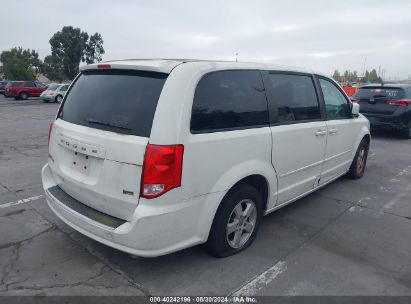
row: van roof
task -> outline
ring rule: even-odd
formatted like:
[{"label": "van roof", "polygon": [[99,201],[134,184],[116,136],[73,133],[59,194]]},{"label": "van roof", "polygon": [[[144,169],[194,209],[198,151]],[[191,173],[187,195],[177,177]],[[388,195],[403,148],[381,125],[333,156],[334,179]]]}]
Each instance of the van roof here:
[{"label": "van roof", "polygon": [[199,63],[207,67],[214,66],[212,67],[223,69],[225,68],[230,69],[266,69],[282,71],[289,71],[307,73],[313,73],[323,75],[328,77],[328,75],[304,68],[300,68],[282,65],[278,65],[262,63],[226,61],[216,60],[186,59],[126,59],[122,60],[117,60],[109,61],[87,65],[80,68],[80,71],[97,69],[99,65],[109,64],[111,68],[122,69],[132,69],[149,71],[166,73],[170,73],[176,66],[187,63]]}]

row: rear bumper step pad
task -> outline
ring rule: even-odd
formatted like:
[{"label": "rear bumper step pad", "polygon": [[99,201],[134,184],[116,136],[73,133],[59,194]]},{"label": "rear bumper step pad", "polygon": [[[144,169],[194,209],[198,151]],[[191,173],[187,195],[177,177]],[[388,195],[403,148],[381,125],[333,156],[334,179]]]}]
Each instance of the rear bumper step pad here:
[{"label": "rear bumper step pad", "polygon": [[58,186],[54,186],[46,190],[53,196],[53,197],[66,206],[71,209],[81,214],[86,217],[91,219],[99,223],[113,228],[117,228],[127,221],[109,215],[96,210],[86,205],[75,199],[66,193]]}]

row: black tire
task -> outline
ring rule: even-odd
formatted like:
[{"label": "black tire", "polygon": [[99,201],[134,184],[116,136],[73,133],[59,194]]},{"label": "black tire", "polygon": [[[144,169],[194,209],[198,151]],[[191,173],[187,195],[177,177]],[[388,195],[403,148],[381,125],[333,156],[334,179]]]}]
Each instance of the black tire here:
[{"label": "black tire", "polygon": [[15,96],[14,98],[15,100],[19,100],[21,98],[19,96]]},{"label": "black tire", "polygon": [[368,154],[369,148],[369,144],[367,140],[363,138],[359,145],[356,153],[349,170],[347,174],[347,177],[353,179],[357,179],[361,178],[364,174],[367,161]]},{"label": "black tire", "polygon": [[[263,204],[261,195],[255,188],[248,184],[244,183],[235,187],[229,191],[222,201],[215,215],[208,239],[205,245],[206,250],[212,255],[219,258],[229,256],[237,253],[245,249],[252,244],[256,236],[260,224],[262,213],[262,208]],[[255,223],[252,232],[247,232],[245,228],[246,224],[251,222],[251,216],[242,219],[241,222],[231,222],[231,225],[237,227],[235,231],[230,234],[227,234],[228,225],[234,216],[235,218],[235,208],[238,206],[246,206],[244,210],[247,210],[248,204],[252,205],[254,202],[255,209],[252,210]],[[230,245],[229,242],[233,243],[238,229],[241,236],[240,239],[244,236],[244,243],[235,248]],[[233,240],[230,239],[233,233]],[[240,225],[244,225],[242,229],[241,229]]]},{"label": "black tire", "polygon": [[43,103],[49,103],[49,100],[43,100]]},{"label": "black tire", "polygon": [[55,103],[61,103],[61,102],[63,98],[61,95],[57,95],[54,100]]},{"label": "black tire", "polygon": [[19,99],[25,100],[28,99],[29,96],[28,95],[26,92],[21,92],[19,95]]}]

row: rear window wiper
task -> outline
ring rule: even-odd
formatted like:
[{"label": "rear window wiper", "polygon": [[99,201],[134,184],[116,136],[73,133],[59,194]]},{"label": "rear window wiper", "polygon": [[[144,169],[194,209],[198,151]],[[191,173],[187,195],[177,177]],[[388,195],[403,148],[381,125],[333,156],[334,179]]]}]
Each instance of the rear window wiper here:
[{"label": "rear window wiper", "polygon": [[92,118],[87,118],[84,120],[90,124],[96,124],[111,127],[126,130],[132,130],[132,129],[127,127],[111,123],[107,122],[103,122]]}]

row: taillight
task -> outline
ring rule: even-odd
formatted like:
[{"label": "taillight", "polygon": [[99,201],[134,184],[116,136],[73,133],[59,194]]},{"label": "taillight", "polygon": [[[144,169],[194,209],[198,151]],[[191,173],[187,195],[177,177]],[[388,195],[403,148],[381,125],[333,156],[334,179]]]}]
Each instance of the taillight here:
[{"label": "taillight", "polygon": [[50,142],[50,138],[53,126],[54,123],[53,122],[49,125],[48,138],[48,145]]},{"label": "taillight", "polygon": [[169,145],[165,146],[155,145],[148,145],[146,149],[142,174],[140,196],[146,198],[154,198],[159,196],[174,188],[181,187],[181,180],[183,159],[184,147],[183,145]]},{"label": "taillight", "polygon": [[406,107],[411,104],[411,99],[399,99],[397,100],[387,100],[386,103],[393,106]]}]

